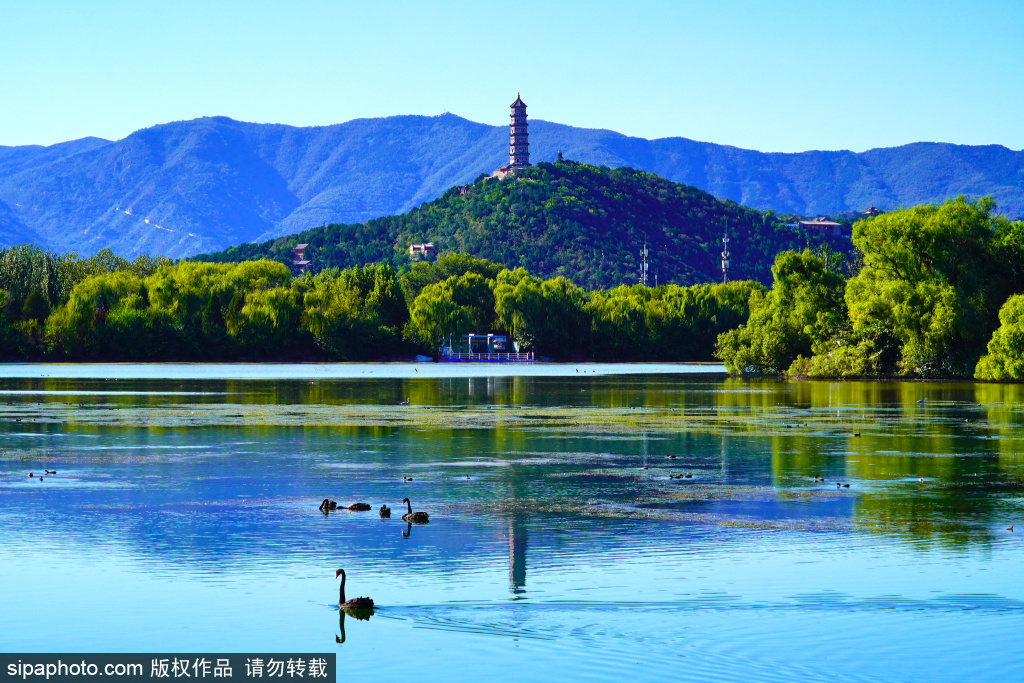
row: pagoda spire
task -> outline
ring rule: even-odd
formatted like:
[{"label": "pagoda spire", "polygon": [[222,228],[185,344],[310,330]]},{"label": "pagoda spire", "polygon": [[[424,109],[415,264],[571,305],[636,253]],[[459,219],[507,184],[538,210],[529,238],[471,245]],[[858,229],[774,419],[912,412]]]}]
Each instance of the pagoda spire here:
[{"label": "pagoda spire", "polygon": [[509,168],[514,169],[530,166],[526,105],[522,100],[519,92],[517,98],[511,105],[510,126],[510,145]]}]

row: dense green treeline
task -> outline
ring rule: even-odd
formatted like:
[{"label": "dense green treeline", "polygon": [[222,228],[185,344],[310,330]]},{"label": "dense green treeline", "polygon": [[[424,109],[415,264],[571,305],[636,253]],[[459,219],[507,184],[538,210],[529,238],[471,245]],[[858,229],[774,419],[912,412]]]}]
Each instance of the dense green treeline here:
[{"label": "dense green treeline", "polygon": [[970,377],[994,380],[1024,380],[1024,224],[997,215],[992,201],[957,199],[938,205],[921,206],[883,214],[854,223],[851,250],[835,251],[827,244],[775,256],[770,290],[755,282],[586,289],[559,275],[547,279],[468,254],[448,254],[435,261],[396,266],[387,262],[294,276],[286,264],[266,259],[236,263],[178,262],[142,257],[130,262],[105,251],[85,260],[26,246],[0,250],[0,352],[6,358],[145,360],[309,359],[360,360],[434,355],[444,339],[472,332],[506,332],[539,357],[557,360],[723,360],[731,371],[814,377]]},{"label": "dense green treeline", "polygon": [[434,355],[443,339],[469,332],[509,332],[521,341],[523,348],[554,359],[653,360],[710,360],[717,335],[746,321],[748,298],[763,286],[749,282],[697,286],[623,287],[606,291],[585,291],[562,277],[543,281],[520,268],[511,271],[498,264],[462,254],[447,255],[434,263],[417,263],[401,272],[389,264],[366,265],[294,277],[286,265],[266,260],[237,263],[177,262],[141,257],[130,263],[105,251],[90,259],[54,255],[29,246],[0,251],[0,281],[3,305],[0,326],[0,349],[6,359],[146,360],[313,359],[358,360],[410,357],[419,353]]},{"label": "dense green treeline", "polygon": [[852,240],[857,252],[854,261],[826,251],[785,252],[776,257],[771,291],[751,295],[749,321],[719,337],[718,355],[731,371],[818,377],[884,376],[941,377],[977,377],[981,379],[1024,379],[1024,227],[1024,222],[1013,222],[994,213],[993,201],[957,199],[938,206],[921,206],[876,216],[854,224]]},{"label": "dense green treeline", "polygon": [[333,267],[346,268],[370,262],[390,263],[401,268],[409,263],[408,248],[411,243],[433,242],[440,254],[467,253],[515,268],[522,267],[543,278],[565,277],[588,289],[606,289],[637,280],[640,250],[647,241],[653,270],[660,283],[692,284],[720,280],[721,239],[727,230],[730,237],[732,278],[768,282],[774,256],[782,250],[830,244],[837,249],[848,249],[848,240],[794,227],[795,217],[759,211],[717,198],[701,190],[629,168],[612,169],[565,161],[538,164],[503,179],[481,177],[470,185],[450,189],[439,198],[400,215],[384,217],[353,225],[333,224],[257,244],[243,244],[220,252],[197,256],[196,260],[220,262],[266,259],[292,264],[295,244],[309,244],[304,253],[314,272]]}]

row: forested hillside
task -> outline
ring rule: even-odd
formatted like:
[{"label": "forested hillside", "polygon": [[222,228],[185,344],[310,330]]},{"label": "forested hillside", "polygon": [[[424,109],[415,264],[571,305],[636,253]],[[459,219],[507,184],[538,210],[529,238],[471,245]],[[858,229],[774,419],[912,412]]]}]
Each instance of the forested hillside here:
[{"label": "forested hillside", "polygon": [[216,253],[197,256],[196,260],[219,262],[270,259],[291,265],[295,244],[308,243],[305,254],[314,272],[333,267],[345,268],[372,262],[407,263],[410,243],[433,242],[441,253],[467,253],[547,278],[563,276],[582,287],[607,288],[638,281],[640,252],[646,240],[650,253],[651,281],[685,285],[719,280],[721,239],[728,230],[731,254],[731,278],[769,281],[771,265],[777,252],[831,242],[836,249],[848,249],[848,239],[828,237],[787,226],[788,219],[717,199],[704,191],[629,168],[612,169],[566,161],[538,164],[505,179],[481,178],[469,185],[451,188],[439,198],[404,214],[353,225],[334,224],[257,244],[244,244]]}]

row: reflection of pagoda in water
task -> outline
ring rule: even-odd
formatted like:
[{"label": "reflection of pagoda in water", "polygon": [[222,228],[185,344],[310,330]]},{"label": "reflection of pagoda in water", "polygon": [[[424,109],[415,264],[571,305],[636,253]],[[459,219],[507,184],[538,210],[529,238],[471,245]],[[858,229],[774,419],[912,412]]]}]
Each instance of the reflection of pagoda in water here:
[{"label": "reflection of pagoda in water", "polygon": [[523,516],[519,514],[513,514],[509,521],[508,528],[509,560],[509,588],[511,593],[516,594],[525,593],[526,570],[527,533]]}]

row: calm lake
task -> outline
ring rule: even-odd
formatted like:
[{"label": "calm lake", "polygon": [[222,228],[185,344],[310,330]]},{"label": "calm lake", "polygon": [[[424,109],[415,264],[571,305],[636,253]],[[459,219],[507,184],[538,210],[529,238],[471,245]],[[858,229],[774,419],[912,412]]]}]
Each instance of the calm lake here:
[{"label": "calm lake", "polygon": [[[737,380],[686,366],[539,366],[520,371],[423,365],[346,366],[313,373],[211,366],[2,366],[0,384],[0,649],[10,652],[338,652],[339,679],[440,681],[531,680],[857,681],[1020,680],[1024,667],[1024,386],[965,383],[846,383]],[[379,606],[369,621],[339,613],[336,568],[348,570],[347,597],[370,595]],[[401,519],[403,497],[431,515],[429,524],[408,526]],[[365,500],[373,512],[317,511],[325,496],[342,504]],[[386,521],[375,510],[384,502],[394,510]]]}]

